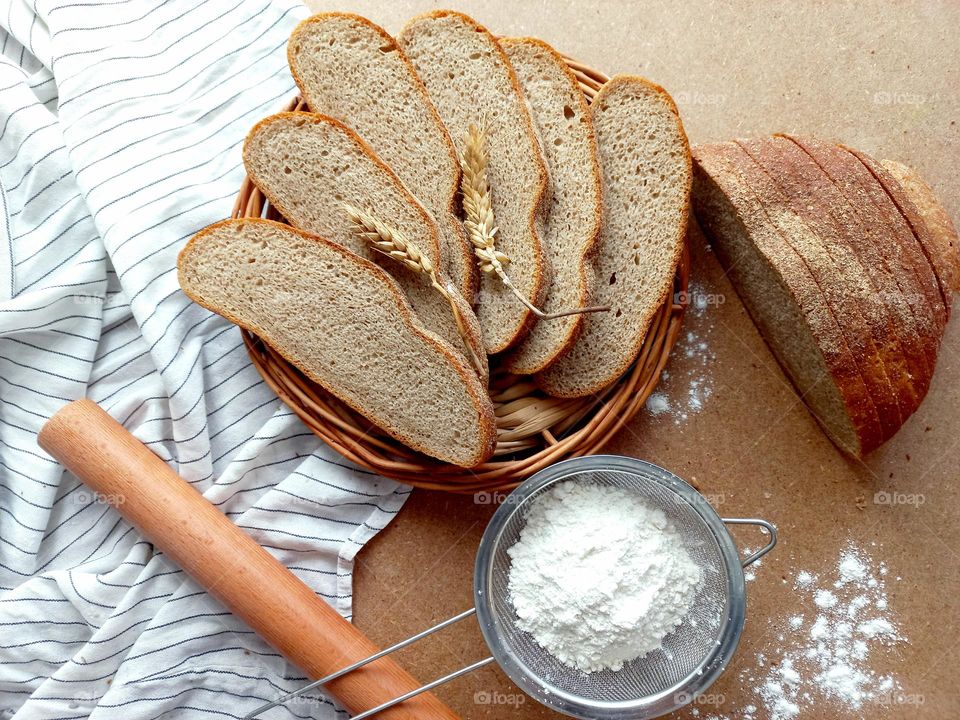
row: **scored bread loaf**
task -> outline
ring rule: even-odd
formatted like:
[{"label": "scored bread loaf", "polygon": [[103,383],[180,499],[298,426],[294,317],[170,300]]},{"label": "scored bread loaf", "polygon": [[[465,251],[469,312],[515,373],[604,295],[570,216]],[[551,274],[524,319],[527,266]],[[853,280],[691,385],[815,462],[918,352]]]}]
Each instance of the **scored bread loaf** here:
[{"label": "scored bread loaf", "polygon": [[269,220],[247,219],[218,222],[195,235],[178,258],[178,278],[185,293],[199,304],[256,334],[311,379],[395,438],[421,452],[462,467],[472,467],[486,460],[494,450],[496,431],[493,407],[478,377],[453,348],[420,326],[397,284],[382,269],[334,243]]},{"label": "scored bread loaf", "polygon": [[851,244],[862,245],[862,238],[847,239],[847,222],[835,222],[833,216],[838,206],[828,194],[832,186],[821,170],[793,143],[780,136],[735,141],[756,164],[745,162],[744,170],[759,180],[756,186],[764,200],[768,213],[773,214],[786,239],[804,256],[830,307],[844,331],[877,408],[885,438],[892,436],[916,406],[914,393],[899,342],[888,326],[888,314],[860,261],[851,249]]},{"label": "scored bread loaf", "polygon": [[916,397],[922,398],[928,389],[935,365],[939,338],[943,332],[942,305],[934,273],[912,233],[875,179],[856,158],[833,143],[810,137],[785,136],[803,150],[822,169],[841,195],[834,198],[834,204],[843,203],[852,215],[846,223],[853,232],[853,247],[862,255],[864,267],[877,289],[875,301],[889,310],[889,333],[898,339],[909,369],[910,381]]},{"label": "scored bread loaf", "polygon": [[[602,223],[602,191],[596,141],[589,107],[573,73],[556,50],[535,38],[508,38],[500,41],[516,73],[530,108],[535,128],[538,132],[547,166],[550,188],[538,221],[538,229],[552,274],[549,288],[541,307],[547,314],[587,306],[589,297],[588,262],[596,250]],[[572,315],[537,323],[516,349],[504,359],[503,366],[515,374],[533,374],[544,370],[569,349],[582,331],[584,315]]]},{"label": "scored bread loaf", "polygon": [[[370,213],[405,236],[438,268],[442,267],[437,229],[429,215],[394,174],[351,129],[334,119],[311,113],[281,113],[262,120],[249,133],[243,149],[244,164],[251,179],[281,214],[295,227],[328,239],[380,265],[399,282],[416,314],[427,328],[470,357],[471,351],[481,365],[481,379],[487,379],[486,357],[478,321],[467,303],[450,284],[449,289],[462,318],[466,337],[462,338],[449,303],[431,284],[426,275],[416,272],[370,248],[357,234],[343,204],[349,204]],[[445,286],[450,282],[443,274],[441,281]]]},{"label": "scored bread loaf", "polygon": [[[881,160],[880,165],[903,189],[907,197],[913,204],[926,225],[931,243],[929,250],[935,271],[940,279],[944,288],[954,292],[960,291],[960,245],[956,230],[949,216],[930,186],[923,180],[915,170],[899,162],[890,160]],[[952,292],[946,292],[947,305],[952,301]]]},{"label": "scored bread loaf", "polygon": [[[550,275],[535,222],[547,190],[547,174],[532,122],[517,79],[501,46],[485,28],[466,16],[452,11],[434,11],[411,19],[396,38],[422,80],[458,151],[462,154],[469,125],[482,125],[486,131],[487,172],[497,232],[497,249],[511,259],[506,271],[519,292],[536,306],[541,302]],[[477,311],[489,354],[502,352],[521,340],[536,318],[522,305],[496,275],[483,273]]]},{"label": "scored bread loaf", "polygon": [[460,184],[460,165],[454,146],[422,83],[404,54],[386,31],[360,16],[344,13],[320,13],[301,22],[295,29],[288,44],[288,58],[293,76],[311,111],[336,118],[355,130],[432,214],[439,230],[448,273],[465,299],[472,302],[477,288],[477,268],[464,228],[454,213]]},{"label": "scored bread loaf", "polygon": [[904,187],[894,179],[883,165],[868,155],[853,148],[841,146],[857,158],[866,167],[886,193],[910,228],[935,273],[945,314],[949,317],[952,295],[944,274],[944,268],[949,261],[947,253],[939,245],[938,239],[933,233]]},{"label": "scored bread loaf", "polygon": [[618,379],[636,359],[655,312],[670,295],[686,232],[691,184],[691,159],[687,139],[673,101],[663,89],[638,76],[617,75],[603,86],[591,105],[602,171],[604,222],[595,264],[591,302],[610,307],[612,311],[585,315],[583,331],[570,350],[551,366],[534,378],[547,393],[561,397],[578,397],[594,393]]},{"label": "scored bread loaf", "polygon": [[837,446],[858,458],[880,445],[883,437],[879,416],[858,364],[843,332],[803,256],[790,244],[768,215],[764,200],[739,169],[748,161],[734,142],[695,146],[693,205],[698,220],[762,336],[816,420]]}]

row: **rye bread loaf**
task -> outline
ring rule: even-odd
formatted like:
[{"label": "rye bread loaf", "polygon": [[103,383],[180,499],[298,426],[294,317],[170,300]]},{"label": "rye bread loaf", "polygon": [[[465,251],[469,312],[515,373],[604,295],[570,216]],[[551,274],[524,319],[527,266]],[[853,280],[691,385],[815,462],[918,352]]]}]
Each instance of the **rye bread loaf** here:
[{"label": "rye bread loaf", "polygon": [[917,355],[907,356],[901,339],[904,329],[902,320],[893,323],[885,295],[899,292],[882,268],[882,261],[873,253],[866,232],[831,180],[806,152],[795,143],[784,137],[770,137],[763,141],[775,150],[781,161],[774,166],[781,170],[778,180],[795,202],[807,225],[825,239],[824,247],[834,259],[847,290],[847,301],[858,301],[858,308],[874,341],[880,366],[888,381],[891,392],[889,410],[877,399],[878,412],[885,416],[888,411],[894,433],[916,409],[922,396],[914,389],[911,372],[923,373],[925,367]]},{"label": "rye bread loaf", "polygon": [[[511,259],[507,273],[520,292],[535,305],[541,304],[550,274],[536,228],[536,218],[547,192],[547,173],[529,113],[516,76],[502,48],[487,30],[462,13],[439,10],[415,17],[401,31],[396,39],[422,80],[458,151],[462,154],[469,124],[483,125],[486,131],[487,173],[491,188],[491,201],[498,229],[497,248]],[[483,274],[477,312],[489,354],[501,352],[521,341],[536,319],[513,295],[495,274]]]},{"label": "rye bread loaf", "polygon": [[695,146],[693,205],[700,224],[764,339],[815,419],[837,446],[857,458],[880,445],[883,435],[878,412],[845,335],[805,259],[787,239],[768,214],[766,199],[758,196],[756,187],[740,170],[750,161],[734,142]]},{"label": "rye bread loaf", "polygon": [[259,336],[314,381],[395,438],[417,450],[462,467],[476,466],[491,455],[497,437],[493,407],[482,384],[457,351],[420,325],[397,284],[380,268],[333,242],[267,220],[247,219],[220,222],[196,234],[180,254],[177,271],[182,289],[195,301]]},{"label": "rye bread loaf", "polygon": [[952,293],[948,279],[948,269],[955,259],[951,248],[942,244],[943,238],[937,236],[930,228],[908,192],[889,172],[882,164],[866,154],[849,147],[842,147],[857,157],[878,181],[903,216],[923,250],[937,278],[945,313],[948,318],[952,302]]},{"label": "rye bread loaf", "polygon": [[[466,332],[466,340],[462,339],[448,301],[432,286],[425,275],[415,272],[371,249],[356,233],[343,205],[347,203],[372,214],[401,233],[427,256],[436,268],[443,267],[437,229],[430,216],[393,173],[355,133],[337,120],[312,113],[281,113],[262,120],[252,129],[244,145],[243,160],[250,178],[276,208],[293,226],[332,241],[380,265],[399,282],[416,314],[426,327],[468,356],[471,349],[481,364],[481,379],[487,379],[486,359],[479,324],[469,305],[451,285],[451,294],[458,306]],[[444,274],[441,281],[445,286],[450,283]]]},{"label": "rye bread loaf", "polygon": [[439,230],[447,271],[465,299],[472,302],[477,289],[477,267],[465,231],[455,212],[460,180],[460,165],[454,146],[413,67],[388,33],[365,18],[347,13],[320,13],[301,22],[295,29],[288,44],[288,59],[293,76],[311,111],[336,118],[355,130],[432,214]]},{"label": "rye bread loaf", "polygon": [[895,389],[888,376],[882,344],[884,340],[879,334],[869,284],[842,241],[834,224],[805,197],[803,184],[794,177],[789,166],[783,162],[772,138],[734,141],[742,153],[740,169],[755,192],[762,199],[766,212],[785,239],[804,258],[832,313],[836,317],[878,412],[884,441],[896,431],[901,419]]},{"label": "rye bread loaf", "polygon": [[954,224],[932,189],[915,170],[899,162],[890,160],[881,160],[880,164],[901,186],[925,222],[934,242],[931,253],[937,275],[943,280],[943,285],[955,292],[960,291],[960,244]]},{"label": "rye bread loaf", "polygon": [[841,199],[834,198],[834,203],[843,203],[852,214],[849,227],[854,234],[854,248],[860,252],[865,267],[877,289],[876,300],[887,307],[891,319],[890,331],[898,338],[910,372],[910,381],[918,398],[923,399],[930,384],[943,327],[937,308],[941,305],[935,276],[913,235],[874,178],[856,158],[836,145],[816,138],[784,136],[796,144],[820,167],[840,193]]},{"label": "rye bread loaf", "polygon": [[[500,41],[516,73],[530,108],[534,125],[540,139],[550,183],[549,201],[545,203],[538,219],[538,229],[552,274],[549,288],[541,307],[548,314],[589,305],[589,282],[587,264],[596,250],[602,222],[602,191],[596,141],[589,107],[573,73],[557,52],[543,41],[531,38],[508,38]],[[503,360],[503,367],[516,374],[534,374],[547,368],[572,346],[582,329],[584,315],[573,315],[537,323],[516,349]]]},{"label": "rye bread loaf", "polygon": [[584,329],[572,348],[550,367],[535,376],[535,381],[549,394],[561,397],[580,397],[594,393],[616,381],[632,364],[640,350],[654,314],[670,294],[687,227],[691,181],[691,159],[687,139],[672,99],[662,88],[636,76],[617,75],[603,86],[591,105],[602,171],[604,220],[598,253],[593,268],[595,275],[590,302],[611,307],[611,311],[584,316]]}]

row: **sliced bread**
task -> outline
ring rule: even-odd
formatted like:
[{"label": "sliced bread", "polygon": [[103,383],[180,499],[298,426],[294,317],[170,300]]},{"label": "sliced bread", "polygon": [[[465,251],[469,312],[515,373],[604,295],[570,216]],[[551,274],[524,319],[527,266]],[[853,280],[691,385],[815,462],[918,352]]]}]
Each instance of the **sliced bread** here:
[{"label": "sliced bread", "polygon": [[[821,245],[833,260],[840,275],[839,286],[844,302],[855,305],[876,350],[875,369],[888,380],[889,396],[874,397],[882,421],[888,419],[894,433],[919,405],[918,394],[912,385],[911,372],[912,366],[905,355],[900,338],[902,323],[893,323],[884,295],[890,291],[879,260],[871,256],[866,234],[833,183],[818,165],[796,144],[784,137],[768,137],[755,142],[769,149],[764,166],[777,174],[777,182],[789,197],[792,209],[821,240]],[[916,366],[917,371],[922,373],[922,366]]]},{"label": "sliced bread", "polygon": [[850,271],[845,262],[852,262],[833,224],[820,217],[816,206],[804,205],[801,197],[802,189],[768,138],[734,141],[741,153],[738,168],[755,194],[761,198],[766,212],[786,242],[802,257],[840,327],[877,410],[881,425],[883,442],[899,427],[900,413],[894,388],[888,376],[881,347],[868,319],[864,316],[864,306],[869,300],[869,286],[860,269]]},{"label": "sliced bread", "polygon": [[320,13],[303,21],[295,28],[288,45],[288,58],[292,73],[311,111],[336,118],[355,130],[432,214],[438,227],[447,270],[463,297],[472,302],[477,289],[477,268],[466,234],[455,212],[460,180],[460,167],[455,148],[413,67],[388,33],[365,18],[347,13]]},{"label": "sliced bread", "polygon": [[854,247],[863,257],[863,264],[877,288],[876,301],[886,306],[890,316],[890,332],[898,338],[909,368],[911,385],[921,400],[928,388],[935,364],[939,342],[943,329],[937,318],[936,308],[940,300],[935,277],[913,235],[903,222],[891,223],[889,219],[898,220],[897,210],[885,214],[882,201],[886,199],[882,189],[857,159],[834,144],[816,138],[785,136],[808,154],[830,179],[841,195],[833,201],[844,204],[852,214],[848,224],[855,234]]},{"label": "sliced bread", "polygon": [[681,254],[687,226],[691,181],[691,159],[687,139],[672,99],[662,88],[636,76],[618,75],[605,84],[591,104],[602,172],[604,221],[599,250],[594,266],[595,278],[590,302],[610,306],[612,311],[585,316],[583,332],[570,350],[549,368],[535,376],[535,381],[549,394],[561,397],[580,397],[597,392],[619,378],[635,360],[656,311],[669,296]]},{"label": "sliced bread", "polygon": [[881,444],[883,435],[877,410],[845,336],[804,258],[788,243],[767,212],[767,208],[740,170],[745,161],[742,151],[734,142],[696,146],[693,151],[695,160],[693,203],[700,224],[759,330],[815,419],[838,447],[858,458]]},{"label": "sliced bread", "polygon": [[903,216],[923,250],[937,278],[945,314],[948,318],[952,302],[952,292],[948,278],[949,268],[955,259],[952,249],[943,243],[944,238],[937,236],[931,229],[915,204],[910,194],[890,173],[882,164],[867,154],[845,146],[844,149],[856,156],[878,181]]},{"label": "sliced bread", "polygon": [[[538,222],[538,229],[552,274],[550,286],[542,305],[544,312],[551,313],[587,306],[589,297],[588,262],[596,250],[602,222],[602,191],[596,141],[589,107],[573,73],[557,52],[543,41],[531,38],[512,38],[500,40],[516,73],[528,103],[541,143],[550,181],[549,202],[545,203]],[[573,315],[537,323],[516,349],[504,359],[503,365],[513,373],[530,375],[544,370],[570,348],[582,330],[584,315]]]},{"label": "sliced bread", "polygon": [[[279,113],[258,123],[248,135],[243,151],[243,159],[249,176],[277,210],[295,227],[323,237],[379,264],[399,282],[416,314],[426,327],[469,357],[471,351],[481,364],[480,373],[484,381],[487,375],[486,360],[479,324],[467,302],[450,286],[451,293],[464,320],[465,341],[461,335],[448,302],[431,284],[428,278],[373,250],[358,236],[344,207],[345,203],[372,214],[404,235],[438,268],[442,266],[437,229],[429,214],[393,173],[354,132],[337,120],[312,113]],[[450,283],[445,277],[440,281],[446,286]]]},{"label": "sliced bread", "polygon": [[269,220],[245,219],[220,222],[198,233],[179,254],[178,275],[182,288],[191,299],[261,337],[311,379],[385,431],[412,448],[458,466],[473,467],[492,455],[497,435],[493,407],[475,373],[451,347],[419,324],[397,284],[380,268],[334,243]]},{"label": "sliced bread", "polygon": [[[498,229],[497,248],[511,259],[507,273],[520,292],[535,305],[542,302],[549,274],[536,227],[536,218],[547,191],[547,173],[529,113],[516,76],[501,46],[487,30],[465,15],[450,11],[434,11],[411,19],[396,39],[422,80],[458,151],[462,154],[469,125],[482,124],[486,130],[487,172],[491,188],[491,200]],[[495,274],[483,274],[477,311],[489,354],[505,351],[521,340],[536,317],[518,301]]]},{"label": "sliced bread", "polygon": [[932,189],[915,170],[899,162],[890,160],[881,160],[880,165],[900,184],[926,224],[934,243],[931,248],[936,272],[943,280],[943,285],[955,292],[960,291],[960,244],[954,224]]}]

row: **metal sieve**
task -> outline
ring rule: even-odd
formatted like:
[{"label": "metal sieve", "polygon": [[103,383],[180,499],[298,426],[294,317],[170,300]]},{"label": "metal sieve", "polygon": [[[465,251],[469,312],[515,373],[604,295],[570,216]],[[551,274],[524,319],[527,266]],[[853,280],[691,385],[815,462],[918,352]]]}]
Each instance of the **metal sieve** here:
[{"label": "metal sieve", "polygon": [[[674,474],[648,462],[621,456],[591,456],[562,461],[535,474],[504,499],[485,531],[478,550],[474,580],[475,607],[261,708],[246,717],[251,718],[306,691],[326,683],[474,614],[492,656],[438,679],[410,693],[353,717],[361,720],[427,690],[495,661],[520,688],[539,702],[562,713],[587,720],[645,719],[659,716],[687,704],[706,690],[726,667],[739,642],[745,619],[745,583],[743,569],[771,550],[776,544],[776,527],[763,519],[721,518],[702,494]],[[584,672],[565,665],[541,648],[528,633],[519,630],[508,587],[510,560],[507,552],[519,539],[532,503],[555,484],[566,480],[626,488],[639,495],[649,506],[663,510],[680,536],[691,559],[700,567],[703,579],[692,606],[680,626],[665,638],[661,647],[615,671]],[[766,546],[742,559],[727,526],[733,524],[758,525],[770,535]]]}]

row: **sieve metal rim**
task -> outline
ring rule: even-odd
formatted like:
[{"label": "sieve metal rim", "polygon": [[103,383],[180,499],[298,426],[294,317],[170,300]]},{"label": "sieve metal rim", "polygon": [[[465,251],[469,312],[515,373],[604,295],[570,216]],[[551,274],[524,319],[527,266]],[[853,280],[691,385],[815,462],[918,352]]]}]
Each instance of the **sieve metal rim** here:
[{"label": "sieve metal rim", "polygon": [[[562,713],[587,720],[617,720],[631,718],[656,717],[681,707],[708,688],[724,670],[735,652],[743,630],[746,606],[743,562],[733,538],[724,522],[702,494],[680,477],[662,467],[639,459],[612,455],[596,455],[565,460],[534,474],[507,497],[491,519],[480,542],[474,571],[474,595],[477,617],[483,637],[497,663],[520,688],[540,702]],[[548,486],[595,470],[632,473],[655,482],[686,501],[700,517],[718,544],[726,571],[727,593],[723,623],[711,651],[683,680],[658,694],[625,701],[596,701],[566,692],[537,676],[503,640],[502,623],[495,615],[490,604],[493,563],[498,545],[505,529],[518,512],[523,512],[528,500]]]}]

